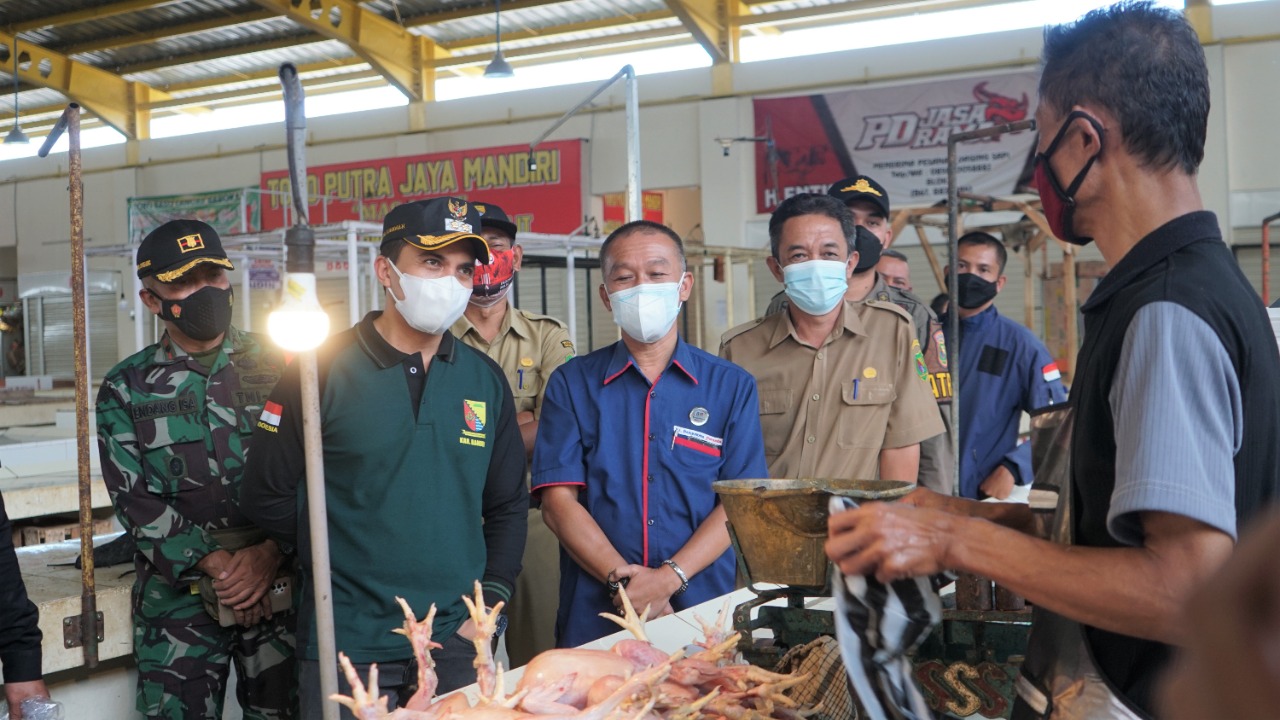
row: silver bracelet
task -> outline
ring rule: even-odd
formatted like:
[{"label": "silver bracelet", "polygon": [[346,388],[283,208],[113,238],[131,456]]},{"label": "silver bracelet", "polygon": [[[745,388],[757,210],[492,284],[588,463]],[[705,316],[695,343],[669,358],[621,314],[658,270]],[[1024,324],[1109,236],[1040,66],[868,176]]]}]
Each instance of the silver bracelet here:
[{"label": "silver bracelet", "polygon": [[668,559],[661,563],[671,568],[677,575],[681,582],[680,588],[673,593],[672,597],[680,595],[688,589],[689,581],[685,573],[674,560]]}]

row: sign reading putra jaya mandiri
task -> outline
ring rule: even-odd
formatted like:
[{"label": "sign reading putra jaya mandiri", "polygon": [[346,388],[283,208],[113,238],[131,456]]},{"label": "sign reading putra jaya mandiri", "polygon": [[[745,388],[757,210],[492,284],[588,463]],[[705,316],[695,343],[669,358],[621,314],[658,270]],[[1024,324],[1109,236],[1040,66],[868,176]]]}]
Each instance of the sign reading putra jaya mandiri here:
[{"label": "sign reading putra jaya mandiri", "polygon": [[[353,162],[308,168],[309,221],[312,225],[349,220],[380,222],[390,209],[401,203],[443,195],[449,195],[501,206],[520,230],[547,233],[570,233],[582,223],[583,207],[581,139],[543,143],[531,152],[527,145],[510,146]],[[261,175],[263,230],[292,225],[289,176],[287,170],[268,172]]]}]

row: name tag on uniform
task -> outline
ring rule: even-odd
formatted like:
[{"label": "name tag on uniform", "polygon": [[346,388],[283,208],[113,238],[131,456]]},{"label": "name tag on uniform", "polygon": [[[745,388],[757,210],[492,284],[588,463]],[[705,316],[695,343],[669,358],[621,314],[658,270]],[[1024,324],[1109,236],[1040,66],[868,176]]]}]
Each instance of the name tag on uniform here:
[{"label": "name tag on uniform", "polygon": [[680,426],[674,426],[673,431],[672,450],[678,445],[716,457],[720,457],[723,439],[700,431]]}]

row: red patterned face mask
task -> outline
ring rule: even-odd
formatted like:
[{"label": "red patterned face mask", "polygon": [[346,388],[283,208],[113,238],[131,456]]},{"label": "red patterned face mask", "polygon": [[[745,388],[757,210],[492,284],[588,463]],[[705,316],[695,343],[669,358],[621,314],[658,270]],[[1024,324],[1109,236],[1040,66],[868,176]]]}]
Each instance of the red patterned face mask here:
[{"label": "red patterned face mask", "polygon": [[1075,196],[1088,172],[1101,153],[1101,149],[1090,158],[1068,186],[1064,188],[1055,176],[1049,164],[1049,160],[1075,120],[1083,118],[1092,125],[1101,139],[1104,130],[1098,121],[1086,113],[1077,110],[1069,114],[1056,135],[1044,152],[1036,155],[1033,182],[1040,196],[1043,211],[1050,228],[1059,239],[1078,245],[1088,245],[1094,238],[1076,236],[1073,224],[1075,210],[1077,206]]},{"label": "red patterned face mask", "polygon": [[473,276],[473,286],[471,303],[483,307],[489,307],[496,304],[505,298],[514,279],[515,271],[515,256],[513,250],[491,250],[490,264],[476,263]]}]

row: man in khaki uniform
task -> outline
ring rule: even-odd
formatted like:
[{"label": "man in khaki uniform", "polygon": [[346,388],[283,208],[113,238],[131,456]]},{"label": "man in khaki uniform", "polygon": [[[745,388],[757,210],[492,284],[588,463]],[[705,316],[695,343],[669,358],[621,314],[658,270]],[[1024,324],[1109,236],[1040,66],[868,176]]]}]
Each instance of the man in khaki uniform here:
[{"label": "man in khaki uniform", "polygon": [[771,257],[766,261],[775,276],[786,288],[790,306],[784,311],[730,330],[722,339],[720,354],[751,372],[757,380],[766,457],[772,478],[824,477],[917,480],[921,442],[944,431],[927,379],[927,369],[908,314],[893,302],[846,303],[843,299],[859,256],[855,248],[856,227],[849,209],[837,199],[822,195],[800,194],[783,202],[770,220]]},{"label": "man in khaki uniform", "polygon": [[[949,427],[949,409],[952,393],[952,377],[949,369],[944,334],[936,316],[923,300],[909,291],[889,284],[888,278],[879,271],[882,255],[892,243],[893,235],[889,217],[890,205],[886,189],[865,174],[835,182],[826,193],[848,206],[858,228],[855,245],[859,258],[849,281],[845,299],[856,303],[892,301],[911,316],[916,338],[923,352],[927,379],[940,411],[945,429]],[[919,484],[941,494],[950,495],[954,492],[954,455],[948,431],[921,442],[918,480]],[[788,306],[786,292],[779,292],[770,304],[767,314],[778,312]]]},{"label": "man in khaki uniform", "polygon": [[[523,248],[516,243],[516,226],[497,205],[480,202],[472,205],[481,212],[482,234],[490,248],[491,264],[476,263],[471,300],[464,314],[451,328],[451,332],[466,344],[488,355],[506,372],[513,395],[526,455],[531,455],[537,431],[546,381],[554,370],[576,354],[565,325],[556,319],[512,307],[507,295],[523,259]],[[512,599],[505,609],[510,624],[505,636],[511,667],[524,666],[535,654],[554,647],[554,627],[559,598],[559,542],[543,521],[540,508],[529,508],[527,543]]]}]

